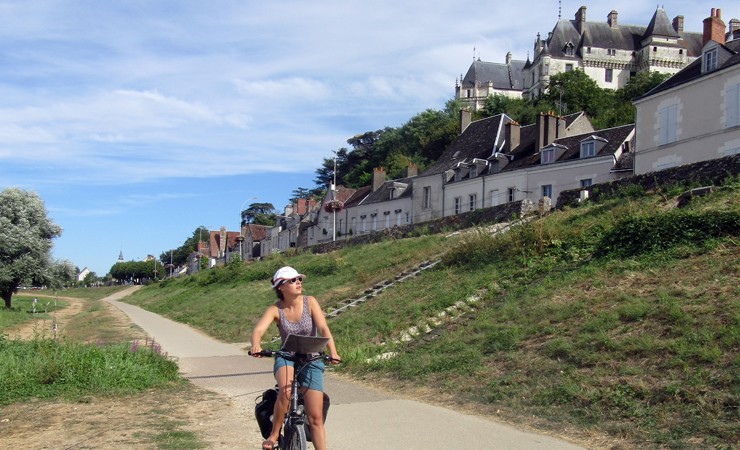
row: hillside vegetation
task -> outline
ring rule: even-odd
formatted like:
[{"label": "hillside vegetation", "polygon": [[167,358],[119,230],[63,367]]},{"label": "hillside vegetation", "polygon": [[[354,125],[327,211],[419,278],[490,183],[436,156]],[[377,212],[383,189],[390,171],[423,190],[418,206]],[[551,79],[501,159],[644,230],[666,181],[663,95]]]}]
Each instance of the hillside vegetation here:
[{"label": "hillside vegetation", "polygon": [[340,369],[356,377],[426,392],[440,401],[453,401],[499,418],[580,436],[603,436],[632,448],[731,448],[739,445],[740,353],[740,252],[738,241],[740,226],[739,182],[737,178],[677,209],[676,198],[687,186],[668,187],[650,194],[633,187],[610,199],[551,213],[494,236],[485,228],[447,235],[424,236],[345,248],[329,254],[301,253],[268,258],[261,262],[210,270],[191,277],[173,279],[142,289],[127,300],[231,342],[246,342],[259,315],[275,298],[267,281],[278,267],[289,263],[308,275],[303,290],[317,297],[327,312],[338,306],[343,299],[360,297],[365,290],[427,260],[442,259],[439,264],[328,321],[345,362]]}]

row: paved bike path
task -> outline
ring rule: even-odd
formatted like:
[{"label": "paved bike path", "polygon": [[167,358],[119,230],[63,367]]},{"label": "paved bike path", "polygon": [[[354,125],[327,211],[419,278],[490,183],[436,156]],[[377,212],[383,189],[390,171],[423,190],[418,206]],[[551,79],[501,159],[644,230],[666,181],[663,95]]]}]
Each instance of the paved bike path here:
[{"label": "paved bike path", "polygon": [[[553,437],[528,432],[478,416],[469,415],[441,407],[403,398],[398,395],[362,385],[328,372],[325,381],[325,389],[331,398],[331,406],[326,424],[329,450],[436,449],[468,447],[515,450],[560,450],[583,449],[579,446]],[[225,440],[219,448],[259,448],[262,439],[252,415],[254,400],[263,390],[273,385],[272,360],[252,358],[247,355],[243,345],[223,343],[191,327],[168,319],[133,305],[118,301],[137,288],[133,288],[104,299],[128,315],[130,319],[160,344],[164,352],[177,359],[182,374],[196,385],[222,394],[234,401],[242,411],[244,429],[238,439],[246,440],[238,444]]]}]

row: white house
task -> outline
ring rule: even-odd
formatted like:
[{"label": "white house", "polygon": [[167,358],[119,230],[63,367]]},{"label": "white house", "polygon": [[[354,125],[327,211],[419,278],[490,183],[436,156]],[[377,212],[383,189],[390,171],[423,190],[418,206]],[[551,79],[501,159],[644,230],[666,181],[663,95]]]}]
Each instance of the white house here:
[{"label": "white house", "polygon": [[[703,45],[700,58],[635,102],[637,129],[635,161],[635,173],[639,174],[736,154],[740,151],[740,41],[735,23],[731,24],[730,33],[726,34],[719,10],[712,9],[711,16],[704,20]],[[726,37],[732,40],[726,42]]]}]

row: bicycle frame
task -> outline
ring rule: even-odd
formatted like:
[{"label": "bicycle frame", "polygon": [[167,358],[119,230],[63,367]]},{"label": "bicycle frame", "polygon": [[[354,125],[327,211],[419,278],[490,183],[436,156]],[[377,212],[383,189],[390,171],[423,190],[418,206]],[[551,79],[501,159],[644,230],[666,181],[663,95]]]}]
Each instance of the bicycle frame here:
[{"label": "bicycle frame", "polygon": [[[264,350],[256,354],[263,356],[272,357],[279,356],[285,358],[286,360],[294,362],[294,369],[293,378],[290,383],[291,387],[291,391],[288,408],[285,415],[281,433],[279,438],[280,448],[286,450],[307,450],[307,445],[306,432],[304,426],[306,422],[304,406],[299,405],[300,387],[298,379],[301,372],[307,369],[313,362],[319,360],[330,361],[333,359],[322,353],[313,356],[305,354],[277,351]],[[294,432],[298,437],[293,437]],[[254,355],[250,351],[249,355]],[[300,364],[300,368],[295,368]]]}]

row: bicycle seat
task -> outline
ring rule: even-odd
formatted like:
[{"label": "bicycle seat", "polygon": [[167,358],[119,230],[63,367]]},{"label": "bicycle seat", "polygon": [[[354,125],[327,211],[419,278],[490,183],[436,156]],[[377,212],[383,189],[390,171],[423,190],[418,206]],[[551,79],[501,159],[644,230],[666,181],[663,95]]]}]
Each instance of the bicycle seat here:
[{"label": "bicycle seat", "polygon": [[295,353],[302,354],[318,353],[322,351],[327,344],[329,339],[325,337],[311,336],[305,336],[289,334],[286,339],[282,347],[282,350]]}]

